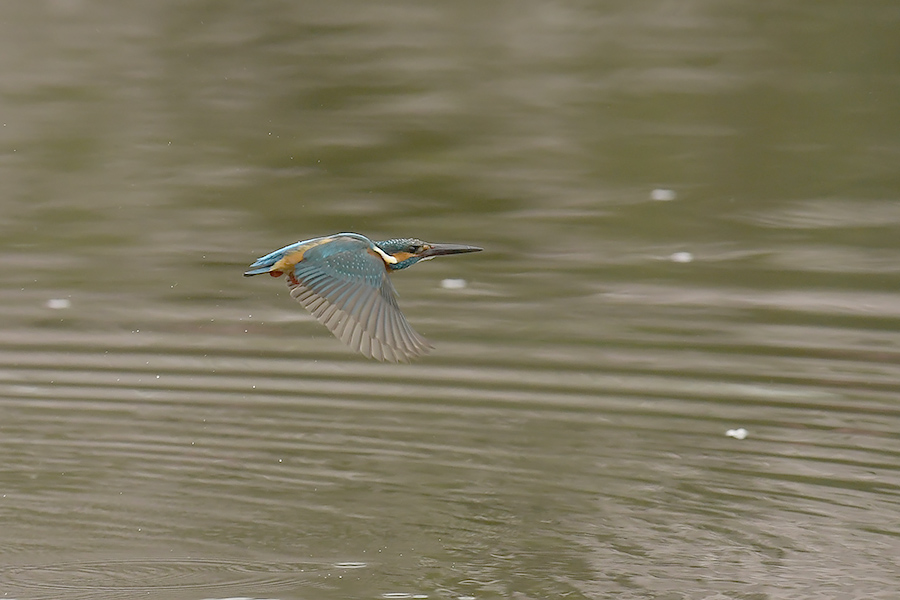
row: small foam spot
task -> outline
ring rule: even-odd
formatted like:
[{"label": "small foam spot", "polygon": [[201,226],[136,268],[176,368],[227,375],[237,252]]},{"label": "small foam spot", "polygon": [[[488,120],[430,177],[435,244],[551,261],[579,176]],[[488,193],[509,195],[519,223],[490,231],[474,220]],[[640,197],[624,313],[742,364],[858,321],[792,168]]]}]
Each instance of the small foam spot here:
[{"label": "small foam spot", "polygon": [[669,258],[672,262],[681,263],[688,263],[692,262],[694,258],[691,252],[674,252]]},{"label": "small foam spot", "polygon": [[464,279],[443,279],[441,282],[441,287],[444,289],[463,289],[467,287],[467,281]]},{"label": "small foam spot", "polygon": [[671,201],[675,200],[677,196],[675,190],[658,188],[651,191],[651,199],[655,201]]},{"label": "small foam spot", "polygon": [[59,310],[67,309],[71,307],[71,302],[69,299],[61,298],[55,298],[53,299],[49,299],[45,304],[46,307],[50,309]]},{"label": "small foam spot", "polygon": [[727,430],[725,434],[727,437],[731,437],[735,439],[742,440],[746,438],[748,434],[747,430],[743,428],[736,429],[731,429]]}]

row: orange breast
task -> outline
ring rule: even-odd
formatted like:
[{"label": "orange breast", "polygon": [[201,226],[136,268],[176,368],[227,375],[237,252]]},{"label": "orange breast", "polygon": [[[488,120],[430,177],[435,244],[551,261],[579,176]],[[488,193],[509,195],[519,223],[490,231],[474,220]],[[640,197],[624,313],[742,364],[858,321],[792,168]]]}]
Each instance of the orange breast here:
[{"label": "orange breast", "polygon": [[302,260],[307,248],[302,249],[286,255],[273,265],[269,272],[278,271],[284,272],[292,270],[294,266]]}]

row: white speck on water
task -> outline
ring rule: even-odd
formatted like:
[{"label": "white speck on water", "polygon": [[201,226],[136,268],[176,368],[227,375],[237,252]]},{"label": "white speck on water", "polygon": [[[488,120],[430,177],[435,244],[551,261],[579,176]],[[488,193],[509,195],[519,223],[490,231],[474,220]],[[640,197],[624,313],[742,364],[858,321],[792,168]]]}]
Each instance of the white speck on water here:
[{"label": "white speck on water", "polygon": [[747,430],[743,428],[736,429],[731,429],[727,430],[725,434],[727,437],[731,437],[740,440],[742,440],[746,438],[748,434]]},{"label": "white speck on water", "polygon": [[69,299],[61,298],[54,298],[47,300],[46,304],[45,304],[47,308],[57,310],[67,309],[71,307],[71,302]]},{"label": "white speck on water", "polygon": [[675,190],[658,188],[651,191],[651,199],[655,201],[671,201],[676,199],[676,195]]},{"label": "white speck on water", "polygon": [[672,262],[681,263],[688,263],[692,262],[694,258],[691,252],[674,252],[669,258]]},{"label": "white speck on water", "polygon": [[443,279],[441,282],[441,287],[444,289],[463,289],[467,287],[467,281],[464,279]]}]

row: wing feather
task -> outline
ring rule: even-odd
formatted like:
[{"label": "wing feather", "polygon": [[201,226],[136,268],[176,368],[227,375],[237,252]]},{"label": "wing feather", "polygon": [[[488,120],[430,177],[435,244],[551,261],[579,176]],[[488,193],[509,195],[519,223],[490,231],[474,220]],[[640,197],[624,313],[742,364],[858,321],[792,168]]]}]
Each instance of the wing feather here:
[{"label": "wing feather", "polygon": [[[319,245],[306,251],[302,261],[294,266],[293,278],[287,278],[292,296],[339,339],[353,349],[378,360],[396,362],[409,360],[427,353],[431,348],[430,344],[412,328],[400,311],[394,289],[381,258],[370,253],[365,241],[356,237],[340,236],[338,241]],[[339,249],[328,247],[338,243]]]}]

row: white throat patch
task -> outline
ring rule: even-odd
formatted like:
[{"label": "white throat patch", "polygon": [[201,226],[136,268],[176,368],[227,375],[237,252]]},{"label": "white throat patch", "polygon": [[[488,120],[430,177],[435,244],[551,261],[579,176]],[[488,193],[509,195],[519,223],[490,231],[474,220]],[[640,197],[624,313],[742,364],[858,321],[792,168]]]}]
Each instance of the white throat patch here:
[{"label": "white throat patch", "polygon": [[374,245],[374,249],[383,259],[387,264],[395,264],[399,261],[396,258],[383,252],[377,245]]}]

